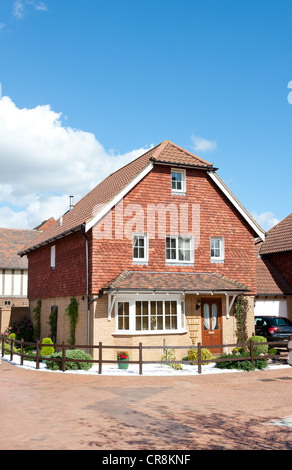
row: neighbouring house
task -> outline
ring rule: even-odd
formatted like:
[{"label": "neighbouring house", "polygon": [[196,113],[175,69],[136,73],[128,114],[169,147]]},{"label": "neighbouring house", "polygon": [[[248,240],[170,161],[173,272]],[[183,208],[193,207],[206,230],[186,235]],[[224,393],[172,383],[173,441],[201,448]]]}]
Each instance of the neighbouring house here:
[{"label": "neighbouring house", "polygon": [[287,317],[292,320],[292,213],[267,232],[265,241],[259,240],[256,243],[257,273],[257,295],[255,301],[255,315],[282,316]]},{"label": "neighbouring house", "polygon": [[[255,238],[265,239],[265,233],[219,177],[213,165],[176,145],[166,140],[122,168],[108,176],[43,233],[22,248],[19,255],[28,257],[28,295],[32,312],[41,299],[41,338],[50,335],[48,320],[52,311],[57,317],[57,342],[67,341],[69,334],[69,321],[66,311],[73,296],[78,301],[79,309],[76,330],[76,345],[96,345],[100,342],[110,346],[136,346],[140,342],[145,346],[181,346],[187,348],[192,344],[202,343],[203,347],[232,343],[236,341],[235,298],[241,294],[247,297],[249,306],[247,326],[249,335],[254,332],[254,298],[256,294],[256,259],[254,255]],[[148,349],[146,359],[160,359],[162,350]],[[109,349],[103,353],[113,360],[115,352]],[[180,360],[187,350],[179,349],[176,355]],[[136,350],[131,350],[133,361],[137,357]],[[213,350],[219,352],[221,347]]]},{"label": "neighbouring house", "polygon": [[26,256],[20,258],[17,253],[25,244],[33,242],[40,232],[48,226],[50,222],[46,221],[32,230],[4,228],[0,228],[0,331],[3,332],[12,322],[20,320],[22,316],[30,316],[29,303],[27,296],[28,272],[28,264]]}]

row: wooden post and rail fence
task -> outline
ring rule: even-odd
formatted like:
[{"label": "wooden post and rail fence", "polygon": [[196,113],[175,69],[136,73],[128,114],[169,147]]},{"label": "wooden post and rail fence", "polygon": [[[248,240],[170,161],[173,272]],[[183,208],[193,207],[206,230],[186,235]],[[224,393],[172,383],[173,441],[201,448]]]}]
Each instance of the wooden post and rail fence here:
[{"label": "wooden post and rail fence", "polygon": [[[284,347],[288,353],[288,364],[292,367],[292,337],[289,337],[288,349],[287,346],[287,342],[268,342],[260,343],[250,340],[249,343],[216,345],[208,346],[208,348],[204,347],[199,343],[195,346],[172,346],[163,344],[162,346],[145,346],[141,343],[136,346],[113,346],[105,345],[101,342],[96,345],[73,345],[65,344],[64,340],[61,344],[51,344],[49,345],[61,351],[61,358],[49,357],[45,357],[45,361],[52,361],[61,362],[61,369],[64,373],[66,369],[66,362],[88,362],[98,364],[98,373],[102,375],[102,368],[103,364],[115,364],[122,363],[123,361],[103,359],[103,351],[107,349],[122,350],[138,350],[138,360],[134,361],[130,360],[126,363],[139,365],[139,374],[143,375],[143,364],[197,364],[198,373],[202,374],[202,364],[218,362],[241,361],[251,360],[253,368],[255,359],[280,359],[284,356],[277,354],[273,355],[265,354],[265,356],[255,356],[254,351],[255,346],[262,345],[270,345],[274,346],[278,345],[278,348]],[[23,366],[24,359],[32,360],[36,362],[36,369],[40,369],[40,364],[44,357],[40,355],[42,346],[48,346],[48,344],[42,344],[39,340],[35,343],[29,343],[22,340],[10,339],[6,336],[0,335],[2,358],[7,352],[10,356],[10,361],[13,361],[13,355],[20,356],[20,365]],[[157,361],[151,360],[143,360],[143,350],[161,349],[164,353],[170,350],[180,350],[178,349],[188,350],[193,349],[198,351],[197,360],[173,360],[169,359]],[[243,347],[250,350],[250,356],[240,356],[224,358],[215,358],[207,360],[202,357],[202,349],[223,348],[239,348]],[[66,349],[98,350],[98,359],[74,359],[66,357]],[[31,348],[35,347],[36,355],[32,356],[28,354],[24,349],[29,346]],[[18,345],[18,350],[13,349]]]}]

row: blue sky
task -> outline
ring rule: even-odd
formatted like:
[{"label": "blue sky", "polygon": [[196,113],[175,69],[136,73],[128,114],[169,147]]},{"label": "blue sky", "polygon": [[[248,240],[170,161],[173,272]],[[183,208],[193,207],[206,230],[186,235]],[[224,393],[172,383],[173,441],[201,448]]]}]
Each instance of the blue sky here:
[{"label": "blue sky", "polygon": [[150,147],[168,139],[209,161],[219,168],[218,173],[238,198],[266,230],[292,212],[291,158],[292,142],[292,103],[288,99],[292,76],[292,0],[236,0],[0,0],[0,82],[2,86],[2,99],[0,103],[0,156],[3,170],[0,177],[0,226],[29,228],[51,215],[57,217],[68,207],[68,194],[74,194],[75,202],[109,173]]}]

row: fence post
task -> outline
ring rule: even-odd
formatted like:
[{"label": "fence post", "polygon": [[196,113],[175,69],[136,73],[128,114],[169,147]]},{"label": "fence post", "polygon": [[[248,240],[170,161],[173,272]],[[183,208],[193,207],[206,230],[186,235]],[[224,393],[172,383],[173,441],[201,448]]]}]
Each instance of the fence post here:
[{"label": "fence post", "polygon": [[99,342],[99,374],[102,374],[102,342]]},{"label": "fence post", "polygon": [[142,343],[139,343],[139,374],[142,375],[142,363],[143,365],[142,358]]},{"label": "fence post", "polygon": [[14,360],[13,359],[13,353],[14,341],[11,337],[10,344],[10,348],[11,346],[10,353],[10,361]]},{"label": "fence post", "polygon": [[62,372],[65,372],[66,368],[65,359],[66,359],[65,354],[65,344],[63,340],[62,343]]},{"label": "fence post", "polygon": [[290,335],[288,345],[288,365],[292,366],[292,338]]},{"label": "fence post", "polygon": [[250,348],[251,360],[252,366],[254,369],[254,345],[253,340],[250,340]]},{"label": "fence post", "polygon": [[5,345],[4,334],[2,337],[2,358],[4,355],[4,343]]},{"label": "fence post", "polygon": [[37,340],[36,347],[36,369],[39,369],[40,352],[40,342],[41,341]]},{"label": "fence post", "polygon": [[23,346],[24,340],[22,337],[21,342],[21,366],[23,366]]},{"label": "fence post", "polygon": [[202,364],[201,349],[201,343],[198,343],[198,373],[201,374],[202,370]]}]

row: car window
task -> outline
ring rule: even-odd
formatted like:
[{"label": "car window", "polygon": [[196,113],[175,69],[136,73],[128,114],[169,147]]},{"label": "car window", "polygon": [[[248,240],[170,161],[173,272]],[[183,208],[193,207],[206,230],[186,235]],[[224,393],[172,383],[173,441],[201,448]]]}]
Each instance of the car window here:
[{"label": "car window", "polygon": [[271,320],[271,323],[275,326],[292,326],[292,322],[290,321],[286,318],[275,318]]}]

